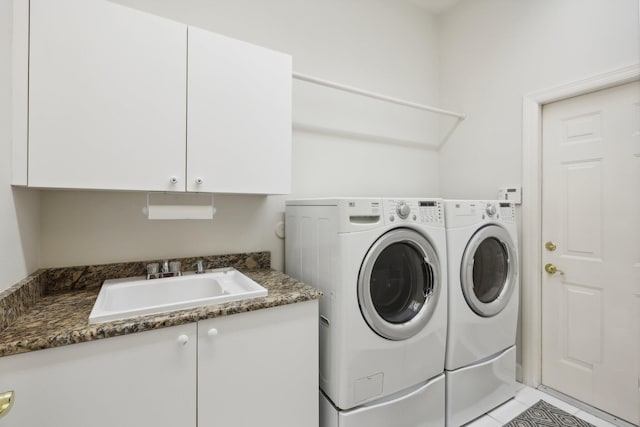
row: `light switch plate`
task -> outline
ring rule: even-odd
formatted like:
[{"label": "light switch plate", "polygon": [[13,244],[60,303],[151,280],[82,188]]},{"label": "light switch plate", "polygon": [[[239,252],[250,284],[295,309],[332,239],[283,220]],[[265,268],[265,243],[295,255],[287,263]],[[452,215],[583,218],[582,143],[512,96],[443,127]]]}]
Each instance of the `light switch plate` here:
[{"label": "light switch plate", "polygon": [[508,187],[502,187],[498,189],[498,200],[508,200],[513,202],[517,205],[521,204],[521,187],[517,186],[512,186]]}]

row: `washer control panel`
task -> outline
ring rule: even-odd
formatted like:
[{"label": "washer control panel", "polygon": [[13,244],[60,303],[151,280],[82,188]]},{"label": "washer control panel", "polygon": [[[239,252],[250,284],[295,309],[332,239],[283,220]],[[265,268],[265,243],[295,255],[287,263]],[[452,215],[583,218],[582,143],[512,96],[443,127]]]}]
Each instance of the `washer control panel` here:
[{"label": "washer control panel", "polygon": [[390,223],[412,223],[425,224],[444,225],[444,217],[443,204],[440,199],[383,199],[385,222]]}]

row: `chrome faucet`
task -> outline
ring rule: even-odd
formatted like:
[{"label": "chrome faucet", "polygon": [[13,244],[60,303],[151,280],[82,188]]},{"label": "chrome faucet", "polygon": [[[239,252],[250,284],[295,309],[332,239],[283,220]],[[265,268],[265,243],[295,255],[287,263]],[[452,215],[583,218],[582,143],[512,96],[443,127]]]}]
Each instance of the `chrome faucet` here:
[{"label": "chrome faucet", "polygon": [[158,268],[160,264],[156,263],[152,263],[147,265],[147,279],[154,279],[167,277],[182,276],[181,267],[181,261],[175,261],[163,260],[161,269]]}]

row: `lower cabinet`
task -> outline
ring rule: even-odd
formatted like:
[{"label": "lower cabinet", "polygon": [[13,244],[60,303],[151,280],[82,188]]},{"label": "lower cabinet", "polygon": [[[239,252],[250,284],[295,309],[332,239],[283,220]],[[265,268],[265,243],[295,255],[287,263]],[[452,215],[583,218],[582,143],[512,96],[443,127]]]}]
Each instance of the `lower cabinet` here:
[{"label": "lower cabinet", "polygon": [[14,406],[0,421],[0,426],[23,427],[49,426],[54,427],[88,427],[141,426],[168,427],[196,425],[196,382],[197,324],[179,326],[10,356],[0,358],[0,392],[14,390]]},{"label": "lower cabinet", "polygon": [[201,321],[198,325],[198,427],[229,426],[248,427],[252,426],[277,427],[317,427],[319,422],[318,405],[318,321],[317,302],[316,300]]},{"label": "lower cabinet", "polygon": [[96,427],[129,426],[180,427],[239,426],[318,427],[318,308],[315,300],[200,321],[195,323],[0,358],[0,393],[14,390],[14,405],[5,417],[0,418],[0,426],[25,427],[44,425],[54,427]]}]

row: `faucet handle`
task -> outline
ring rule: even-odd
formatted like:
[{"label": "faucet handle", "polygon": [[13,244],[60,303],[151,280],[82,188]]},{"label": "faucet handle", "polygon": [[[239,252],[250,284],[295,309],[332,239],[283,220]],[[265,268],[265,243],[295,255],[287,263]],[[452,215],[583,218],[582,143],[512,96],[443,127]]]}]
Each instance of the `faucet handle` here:
[{"label": "faucet handle", "polygon": [[170,270],[168,270],[172,273],[174,273],[177,275],[181,275],[181,262],[179,261],[172,261],[168,264],[170,264]]},{"label": "faucet handle", "polygon": [[195,264],[194,262],[194,265],[196,269],[195,273],[197,274],[201,274],[205,273],[204,265],[204,261],[201,259],[199,260],[197,260]]},{"label": "faucet handle", "polygon": [[155,274],[159,273],[159,264],[157,263],[149,263],[151,264],[147,264],[147,274]]},{"label": "faucet handle", "polygon": [[161,271],[162,273],[166,273],[169,272],[169,260],[165,259],[166,260],[163,260]]}]

